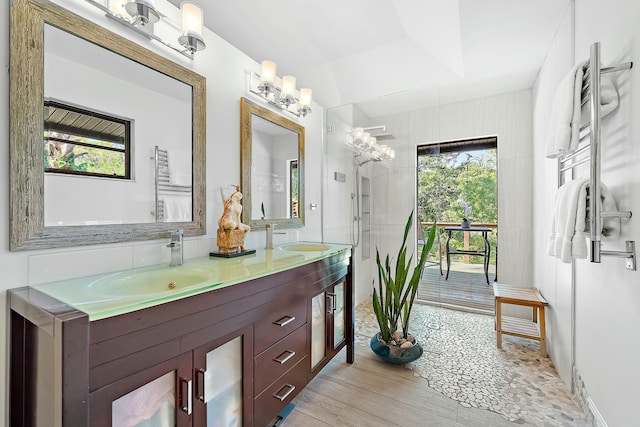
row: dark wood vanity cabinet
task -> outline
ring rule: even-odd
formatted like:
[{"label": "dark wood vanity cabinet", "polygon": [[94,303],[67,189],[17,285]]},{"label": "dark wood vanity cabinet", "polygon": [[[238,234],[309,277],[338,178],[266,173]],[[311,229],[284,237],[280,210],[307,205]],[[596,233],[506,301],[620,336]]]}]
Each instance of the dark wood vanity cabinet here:
[{"label": "dark wood vanity cabinet", "polygon": [[[117,425],[116,419],[155,416],[173,417],[177,426],[213,426],[212,420],[239,421],[245,426],[265,426],[306,386],[313,376],[341,349],[347,345],[347,362],[353,362],[353,301],[350,254],[343,252],[315,262],[256,279],[145,309],[90,322],[87,315],[31,288],[11,289],[10,422],[11,427],[57,425],[73,427],[87,426],[98,427]],[[324,298],[325,329],[313,328],[314,303]],[[322,357],[313,356],[313,341],[322,342]]]},{"label": "dark wood vanity cabinet", "polygon": [[311,374],[312,378],[345,346],[347,339],[347,294],[347,287],[345,279],[341,279],[311,297],[311,326],[310,331],[311,349],[310,353],[311,361]]}]

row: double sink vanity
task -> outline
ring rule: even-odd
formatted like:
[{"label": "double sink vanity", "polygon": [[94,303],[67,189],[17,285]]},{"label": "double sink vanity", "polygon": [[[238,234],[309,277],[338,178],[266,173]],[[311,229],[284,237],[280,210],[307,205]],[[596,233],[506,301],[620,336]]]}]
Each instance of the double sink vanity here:
[{"label": "double sink vanity", "polygon": [[269,250],[261,249],[251,255],[229,259],[203,258],[188,260],[181,267],[156,266],[9,290],[11,313],[11,425],[64,426],[160,425],[174,425],[183,426],[225,425],[266,426],[343,347],[347,347],[347,362],[352,363],[354,338],[351,248],[344,244],[292,243]]},{"label": "double sink vanity", "polygon": [[[351,246],[298,242],[230,259],[204,257],[173,267],[161,265],[8,290],[10,313],[10,423],[11,427],[204,426],[266,426],[344,346],[348,363],[353,362],[354,340]],[[19,251],[166,239],[177,228],[188,237],[207,235],[205,191],[217,192],[219,183],[205,182],[207,144],[217,143],[206,138],[207,78],[112,31],[108,13],[102,26],[47,0],[12,0],[10,34],[10,250]],[[244,221],[254,232],[275,224],[281,229],[305,227],[305,127],[245,98],[239,89],[241,176]],[[55,169],[55,148],[63,144],[81,146],[71,137],[104,138],[81,125],[61,127],[52,104],[63,103],[69,111],[123,121],[128,129],[120,143],[125,173],[115,178],[112,173]],[[160,185],[159,147],[191,159],[191,181],[172,190],[184,189],[189,213],[175,218],[163,211],[173,194]],[[260,185],[265,177],[279,176],[284,191],[268,191]],[[173,94],[175,99],[157,103],[137,93]],[[157,127],[169,111],[171,127]],[[93,80],[99,83],[78,89],[76,82]],[[113,86],[105,81],[120,80],[126,75],[125,86]]]}]

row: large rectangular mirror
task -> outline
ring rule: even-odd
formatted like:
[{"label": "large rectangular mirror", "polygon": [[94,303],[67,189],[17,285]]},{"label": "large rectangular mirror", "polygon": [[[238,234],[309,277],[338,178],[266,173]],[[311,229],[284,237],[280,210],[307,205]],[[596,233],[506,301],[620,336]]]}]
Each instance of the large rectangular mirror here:
[{"label": "large rectangular mirror", "polygon": [[187,236],[205,234],[205,78],[190,70],[47,1],[14,0],[11,9],[10,143],[11,191],[11,250],[35,249],[163,238],[173,229],[182,228]]},{"label": "large rectangular mirror", "polygon": [[254,228],[261,228],[267,224],[276,224],[283,228],[300,227],[304,225],[304,145],[305,133],[304,127],[266,108],[261,107],[242,97],[241,102],[241,144],[243,211],[243,222]]}]

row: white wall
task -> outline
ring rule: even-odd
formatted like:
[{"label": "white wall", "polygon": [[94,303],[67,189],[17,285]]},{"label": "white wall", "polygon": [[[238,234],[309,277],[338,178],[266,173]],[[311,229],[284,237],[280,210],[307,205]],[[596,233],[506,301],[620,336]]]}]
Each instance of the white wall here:
[{"label": "white wall", "polygon": [[564,18],[556,34],[537,79],[533,90],[534,120],[533,134],[534,174],[534,282],[549,303],[547,310],[547,347],[549,356],[553,361],[559,374],[566,384],[571,384],[572,348],[572,293],[571,266],[558,262],[547,254],[547,245],[553,217],[550,210],[553,205],[557,186],[557,162],[545,158],[545,145],[550,119],[550,115],[556,88],[573,64],[572,11],[572,7],[568,4]]},{"label": "white wall", "polygon": [[[386,124],[388,132],[396,138],[384,142],[396,150],[396,159],[387,167],[375,164],[372,171],[374,240],[382,254],[397,254],[407,217],[416,204],[416,146],[425,143],[490,135],[498,135],[497,157],[498,161],[498,277],[500,282],[525,287],[532,286],[532,157],[531,134],[531,90],[525,90],[453,104],[434,107],[391,116],[375,118],[373,125]],[[415,245],[415,233],[410,234],[410,248]]]},{"label": "white wall", "polygon": [[[216,248],[215,234],[218,220],[223,211],[219,188],[240,182],[240,145],[239,100],[241,96],[252,97],[247,91],[249,70],[259,69],[259,64],[213,33],[205,30],[207,49],[197,54],[196,59],[192,61],[164,47],[137,36],[123,27],[110,21],[87,3],[70,0],[57,0],[56,2],[79,14],[143,45],[207,77],[207,124],[206,171],[207,197],[206,214],[207,232],[205,236],[185,239],[185,258],[204,256]],[[6,333],[7,329],[6,289],[51,281],[155,264],[169,262],[170,256],[165,241],[149,241],[86,247],[12,253],[9,249],[9,220],[8,216],[9,190],[9,129],[9,72],[1,72],[0,77],[0,128],[5,133],[0,140],[0,170],[5,171],[0,177],[0,205],[5,206],[0,212],[0,268],[2,276],[0,299],[4,314],[0,321],[0,365],[5,367],[0,373],[0,413],[6,417],[7,379],[6,367],[7,363]],[[314,104],[312,114],[300,119],[286,115],[306,128],[306,202],[320,204],[322,187],[320,178],[323,135],[323,108]],[[288,231],[286,236],[274,236],[275,243],[299,239],[321,241],[321,210],[309,210],[307,204],[305,215],[306,227]],[[0,45],[0,57],[4,71],[9,68],[9,2],[2,2],[0,15]],[[264,232],[251,232],[246,239],[246,247],[264,247],[265,240]]]},{"label": "white wall", "polygon": [[[638,384],[640,380],[640,368],[637,362],[640,346],[636,338],[640,335],[640,273],[626,270],[622,259],[603,257],[601,264],[593,264],[585,260],[574,261],[573,265],[563,264],[546,255],[546,240],[549,235],[553,197],[556,190],[556,161],[544,159],[542,150],[555,87],[573,63],[588,58],[590,43],[601,42],[603,65],[640,59],[640,27],[636,24],[640,11],[640,3],[633,0],[614,0],[605,3],[594,0],[575,2],[574,28],[571,24],[570,11],[555,39],[534,89],[535,205],[535,278],[553,303],[550,311],[554,319],[549,325],[551,355],[562,377],[568,384],[571,377],[570,354],[571,349],[569,324],[571,319],[571,286],[575,287],[575,368],[582,380],[584,389],[576,392],[586,394],[598,417],[609,426],[627,426],[637,422]],[[602,121],[602,180],[611,190],[618,202],[619,209],[640,212],[640,200],[638,189],[640,177],[637,167],[640,161],[640,124],[637,119],[640,100],[640,70],[635,66],[631,71],[616,74],[613,79],[621,95],[621,103],[617,112]],[[635,217],[623,223],[620,241],[602,245],[608,249],[623,249],[625,240],[637,240],[640,225]],[[575,40],[574,55],[571,43],[572,36]]]}]

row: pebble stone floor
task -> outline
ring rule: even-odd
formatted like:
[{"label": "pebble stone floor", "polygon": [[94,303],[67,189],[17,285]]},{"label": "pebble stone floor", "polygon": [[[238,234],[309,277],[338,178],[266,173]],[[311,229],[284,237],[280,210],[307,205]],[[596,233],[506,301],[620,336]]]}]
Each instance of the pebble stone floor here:
[{"label": "pebble stone floor", "polygon": [[[424,348],[424,354],[420,359],[404,366],[413,371],[415,377],[423,377],[431,388],[458,402],[463,406],[484,409],[498,413],[508,420],[520,424],[526,423],[542,426],[591,426],[582,411],[557,374],[551,360],[540,356],[538,342],[503,335],[503,350],[497,350],[493,316],[462,312],[415,303],[410,328]],[[378,330],[370,301],[356,307],[356,340],[358,344],[368,345],[371,338]]]}]

